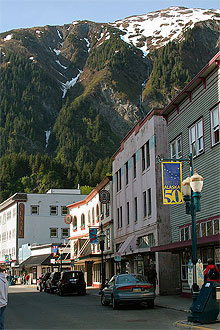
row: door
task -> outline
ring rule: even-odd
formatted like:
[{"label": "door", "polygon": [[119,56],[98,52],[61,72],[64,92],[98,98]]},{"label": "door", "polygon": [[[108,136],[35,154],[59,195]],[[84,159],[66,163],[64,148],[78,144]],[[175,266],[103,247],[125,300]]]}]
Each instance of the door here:
[{"label": "door", "polygon": [[92,286],[93,282],[92,276],[93,268],[93,264],[92,262],[88,262],[86,263],[87,277],[87,286]]}]

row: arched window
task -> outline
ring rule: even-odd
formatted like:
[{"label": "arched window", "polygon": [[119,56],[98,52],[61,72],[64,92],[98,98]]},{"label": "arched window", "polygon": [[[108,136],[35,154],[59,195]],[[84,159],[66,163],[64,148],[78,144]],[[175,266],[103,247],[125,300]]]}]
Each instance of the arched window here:
[{"label": "arched window", "polygon": [[99,206],[97,203],[96,208],[96,221],[99,222]]},{"label": "arched window", "polygon": [[85,227],[85,216],[83,213],[81,216],[81,229],[84,229]]},{"label": "arched window", "polygon": [[74,215],[72,223],[73,227],[74,232],[76,229],[77,231],[77,217],[75,216]]},{"label": "arched window", "polygon": [[92,224],[91,223],[91,213],[89,209],[88,214],[88,225]]},{"label": "arched window", "polygon": [[92,209],[92,223],[94,226],[95,222],[95,217],[94,206]]}]

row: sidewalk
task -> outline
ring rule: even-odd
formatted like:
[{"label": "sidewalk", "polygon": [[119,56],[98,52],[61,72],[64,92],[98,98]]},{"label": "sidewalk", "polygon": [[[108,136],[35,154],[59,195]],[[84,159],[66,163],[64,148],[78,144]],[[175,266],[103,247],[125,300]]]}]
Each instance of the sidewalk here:
[{"label": "sidewalk", "polygon": [[[167,308],[179,311],[183,311],[189,313],[190,311],[189,309],[192,303],[192,299],[191,298],[187,298],[176,295],[171,295],[173,296],[157,296],[155,300],[155,306],[165,308]],[[204,324],[188,322],[187,320],[187,316],[186,314],[185,320],[181,320],[177,321],[174,325],[179,328],[185,329],[206,330],[219,330],[220,328],[220,321],[214,323],[208,324]],[[99,289],[94,288],[90,287],[87,287],[87,292],[89,295],[100,296],[99,293]]]}]

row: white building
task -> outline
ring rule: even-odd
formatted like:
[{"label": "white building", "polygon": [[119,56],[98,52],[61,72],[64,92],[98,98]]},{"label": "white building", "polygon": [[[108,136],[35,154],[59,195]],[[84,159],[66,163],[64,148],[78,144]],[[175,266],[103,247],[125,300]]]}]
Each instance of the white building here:
[{"label": "white building", "polygon": [[115,251],[121,255],[121,261],[118,265],[117,272],[141,273],[147,275],[150,263],[155,263],[159,282],[157,292],[164,293],[170,292],[172,280],[172,270],[173,270],[171,254],[167,253],[160,254],[151,252],[152,247],[170,242],[171,237],[170,232],[169,208],[163,206],[162,201],[161,167],[156,162],[156,155],[163,157],[167,157],[167,131],[165,119],[160,116],[161,110],[152,110],[146,117],[133,128],[123,140],[119,149],[113,157],[113,207],[114,229],[114,239]]},{"label": "white building", "polygon": [[69,237],[69,225],[65,223],[64,219],[69,210],[65,205],[85,199],[86,195],[81,195],[80,189],[51,189],[46,194],[30,193],[16,193],[12,196],[0,204],[0,262],[1,264],[5,263],[5,256],[9,256],[13,267],[19,260],[18,255],[20,247],[25,244],[46,244],[50,243],[55,244],[61,243],[64,239]]},{"label": "white building", "polygon": [[[99,287],[101,283],[101,255],[100,246],[98,243],[94,244],[90,244],[89,233],[89,228],[97,228],[99,234],[102,223],[104,235],[105,233],[104,252],[105,277],[108,279],[112,276],[114,271],[113,260],[113,223],[111,203],[112,195],[112,177],[107,177],[101,181],[101,182],[85,199],[79,202],[69,205],[68,206],[72,220],[70,227],[71,255],[71,259],[74,260],[74,269],[81,270],[85,273],[85,278],[87,285]],[[102,204],[99,199],[99,192],[102,190],[106,190],[110,195],[110,202],[106,204]]]}]

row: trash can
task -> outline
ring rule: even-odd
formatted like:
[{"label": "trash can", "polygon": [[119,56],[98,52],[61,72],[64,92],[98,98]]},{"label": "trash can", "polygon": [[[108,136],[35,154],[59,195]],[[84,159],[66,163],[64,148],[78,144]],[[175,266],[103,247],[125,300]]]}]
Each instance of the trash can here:
[{"label": "trash can", "polygon": [[191,322],[208,323],[215,322],[217,319],[219,312],[219,301],[217,301],[217,296],[220,289],[220,284],[214,281],[207,281],[202,287],[198,297],[196,301],[194,302],[190,308],[191,312],[191,316],[190,314],[187,320]]}]

